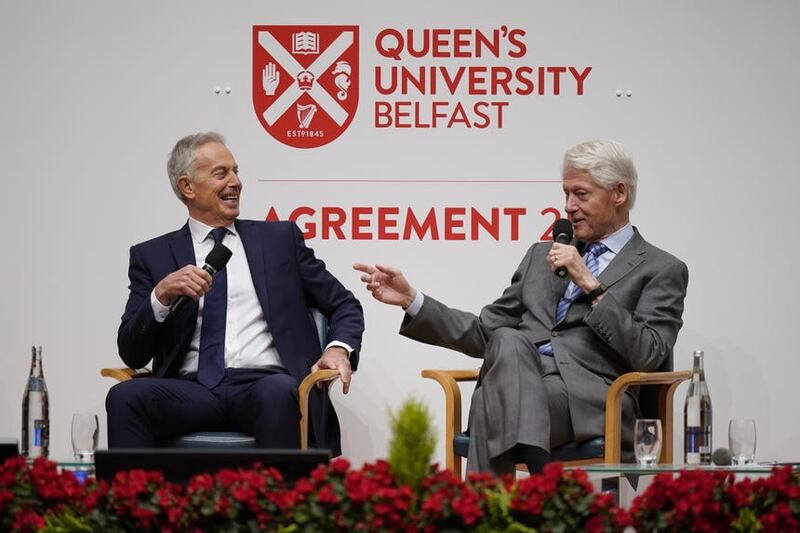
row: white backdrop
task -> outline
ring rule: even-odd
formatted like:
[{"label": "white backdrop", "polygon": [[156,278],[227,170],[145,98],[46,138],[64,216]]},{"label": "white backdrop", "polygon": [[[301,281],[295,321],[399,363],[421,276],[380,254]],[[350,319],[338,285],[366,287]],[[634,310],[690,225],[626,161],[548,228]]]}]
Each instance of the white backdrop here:
[{"label": "white backdrop", "polygon": [[[688,368],[693,349],[704,349],[714,409],[714,445],[725,445],[728,418],[754,417],[758,422],[758,459],[796,460],[800,431],[792,422],[799,364],[795,344],[798,252],[790,235],[797,234],[796,148],[800,143],[796,89],[800,81],[798,21],[800,5],[795,1],[550,2],[434,2],[413,0],[398,4],[352,0],[295,2],[53,2],[0,0],[0,160],[4,169],[2,298],[1,315],[0,436],[19,437],[21,401],[32,343],[44,345],[44,367],[51,398],[52,456],[69,455],[69,422],[72,412],[99,412],[105,445],[104,397],[112,382],[98,376],[99,367],[119,365],[114,337],[126,297],[128,246],[183,225],[186,211],[170,192],[164,168],[167,153],[179,136],[203,129],[225,133],[244,178],[243,217],[263,219],[271,206],[283,218],[297,206],[340,208],[394,206],[423,216],[431,208],[477,208],[485,217],[492,208],[526,208],[516,241],[504,225],[497,241],[484,234],[477,240],[354,240],[346,223],[347,240],[314,238],[308,242],[334,273],[363,300],[367,323],[361,365],[349,396],[333,393],[344,429],[344,453],[356,463],[386,456],[389,436],[386,413],[411,394],[427,401],[440,427],[444,403],[436,384],[419,378],[420,369],[475,367],[477,362],[459,354],[409,341],[396,334],[403,313],[370,300],[350,267],[353,262],[383,262],[400,266],[417,287],[456,307],[476,311],[501,293],[526,249],[553,221],[542,209],[561,206],[559,159],[569,145],[592,138],[614,138],[631,147],[640,173],[640,195],[632,218],[647,239],[683,259],[690,269],[684,326],[675,350],[675,368]],[[335,142],[315,149],[290,148],[268,136],[257,119],[252,104],[252,29],[253,25],[328,24],[360,26],[360,104],[351,125]],[[543,95],[469,96],[462,87],[455,96],[377,95],[374,80],[375,66],[407,66],[593,67],[580,96],[566,77],[557,96],[551,84]],[[488,33],[504,25],[524,31],[524,57],[386,59],[376,51],[375,38],[381,30],[470,29]],[[375,128],[374,101],[420,101],[507,100],[502,128]]]}]

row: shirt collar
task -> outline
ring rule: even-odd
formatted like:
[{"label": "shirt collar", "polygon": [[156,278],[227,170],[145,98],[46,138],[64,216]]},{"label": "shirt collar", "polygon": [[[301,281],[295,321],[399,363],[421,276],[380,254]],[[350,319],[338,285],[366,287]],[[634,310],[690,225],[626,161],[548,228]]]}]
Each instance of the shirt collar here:
[{"label": "shirt collar", "polygon": [[[188,221],[189,228],[194,242],[199,244],[207,238],[210,231],[214,229],[214,228],[189,216]],[[225,227],[227,230],[234,235],[238,235],[234,224],[233,223]]]},{"label": "shirt collar", "polygon": [[616,254],[624,247],[634,234],[633,225],[630,222],[621,228],[607,237],[600,240],[610,251]]}]

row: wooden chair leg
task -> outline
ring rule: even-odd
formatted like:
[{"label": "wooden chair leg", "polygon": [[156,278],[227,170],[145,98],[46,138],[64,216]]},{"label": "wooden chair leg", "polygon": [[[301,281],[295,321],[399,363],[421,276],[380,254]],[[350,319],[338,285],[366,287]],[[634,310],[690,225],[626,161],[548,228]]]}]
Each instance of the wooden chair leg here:
[{"label": "wooden chair leg", "polygon": [[662,386],[659,395],[659,417],[662,421],[663,429],[663,439],[661,456],[659,460],[663,464],[669,464],[673,463],[674,457],[674,451],[673,438],[675,426],[674,422],[673,405],[674,393],[683,380],[679,380],[669,385]]},{"label": "wooden chair leg", "polygon": [[312,387],[321,382],[334,380],[339,377],[339,371],[335,369],[323,369],[312,373],[305,377],[301,383],[298,390],[301,417],[300,419],[301,449],[308,449],[308,398]]},{"label": "wooden chair leg", "polygon": [[462,416],[461,393],[458,381],[473,381],[477,379],[478,370],[440,370],[426,369],[421,372],[422,377],[433,379],[439,383],[445,394],[445,467],[461,478],[462,473],[462,458],[456,455],[454,449],[454,439],[457,433],[462,432]]}]

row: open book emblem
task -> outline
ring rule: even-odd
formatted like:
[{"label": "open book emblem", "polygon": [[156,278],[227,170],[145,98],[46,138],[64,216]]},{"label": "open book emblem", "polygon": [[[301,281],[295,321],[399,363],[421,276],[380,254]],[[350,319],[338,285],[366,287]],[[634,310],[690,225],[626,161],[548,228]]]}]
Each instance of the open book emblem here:
[{"label": "open book emblem", "polygon": [[310,54],[319,55],[319,34],[311,32],[304,31],[302,32],[294,33],[292,37],[292,53],[296,55],[299,54]]},{"label": "open book emblem", "polygon": [[253,26],[253,102],[256,115],[265,130],[277,140],[287,145],[299,148],[315,148],[331,142],[340,136],[353,120],[358,104],[359,44],[359,26]]}]

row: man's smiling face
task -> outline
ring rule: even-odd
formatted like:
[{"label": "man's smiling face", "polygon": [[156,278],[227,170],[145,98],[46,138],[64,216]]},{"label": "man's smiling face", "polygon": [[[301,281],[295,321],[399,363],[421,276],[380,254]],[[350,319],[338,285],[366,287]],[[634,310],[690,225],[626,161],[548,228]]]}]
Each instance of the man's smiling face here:
[{"label": "man's smiling face", "polygon": [[238,175],[238,166],[232,154],[225,145],[211,141],[197,148],[192,176],[182,176],[179,180],[179,185],[191,217],[212,227],[221,227],[230,225],[239,216],[242,185]]}]

